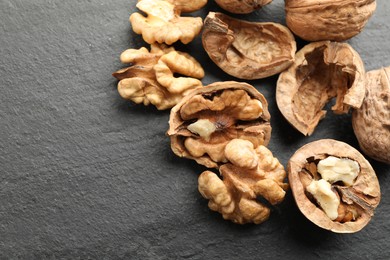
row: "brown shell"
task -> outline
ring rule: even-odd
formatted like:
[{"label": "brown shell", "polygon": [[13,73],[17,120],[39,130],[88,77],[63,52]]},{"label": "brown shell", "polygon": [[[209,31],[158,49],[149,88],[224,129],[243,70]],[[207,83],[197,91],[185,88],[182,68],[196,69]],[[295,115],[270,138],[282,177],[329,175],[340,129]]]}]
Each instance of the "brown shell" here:
[{"label": "brown shell", "polygon": [[347,113],[350,107],[355,108],[359,108],[362,104],[365,93],[364,80],[365,82],[365,72],[364,65],[359,55],[351,46],[346,43],[324,41],[322,42],[310,43],[303,48],[296,54],[294,64],[287,70],[280,74],[277,84],[276,93],[276,98],[277,104],[281,112],[288,122],[304,135],[311,135],[321,119],[325,116],[326,112],[323,108],[332,98],[336,97],[336,102],[332,109],[336,114]]},{"label": "brown shell", "polygon": [[287,27],[276,23],[257,23],[236,19],[220,13],[210,12],[204,22],[204,27],[202,37],[203,46],[213,62],[228,74],[241,79],[259,79],[274,75],[288,68],[293,62],[296,49],[296,43],[294,37]]},{"label": "brown shell", "polygon": [[[208,154],[195,158],[188,151],[184,144],[185,140],[190,137],[199,138],[187,129],[189,122],[181,117],[180,112],[181,108],[196,96],[201,97],[206,97],[210,98],[228,90],[243,90],[253,99],[259,100],[261,102],[263,109],[262,115],[258,119],[244,122],[236,122],[233,129],[240,129],[240,131],[246,135],[250,136],[256,140],[256,142],[250,141],[255,144],[255,149],[259,145],[268,145],[271,135],[270,115],[268,109],[268,104],[264,96],[260,93],[252,86],[246,83],[229,81],[225,82],[217,82],[204,87],[195,89],[187,94],[178,104],[171,109],[169,124],[169,129],[167,133],[171,141],[171,147],[173,151],[177,156],[192,159],[205,166],[211,168],[219,168],[220,162],[213,161]],[[222,114],[224,112],[219,110],[218,114]],[[230,139],[239,138],[236,136]],[[210,141],[214,141],[212,137]]]},{"label": "brown shell", "polygon": [[215,0],[215,1],[220,7],[229,12],[237,14],[247,14],[252,12],[272,2],[272,0]]},{"label": "brown shell", "polygon": [[367,73],[367,92],[363,104],[361,108],[353,112],[352,117],[353,128],[356,136],[359,142],[360,147],[366,155],[376,160],[390,164],[390,66],[379,70],[371,71]]},{"label": "brown shell", "polygon": [[360,33],[370,17],[371,17],[376,8],[376,0],[299,0],[285,0],[286,22],[288,27],[298,36],[308,41],[320,41],[324,40],[343,41],[348,39]]},{"label": "brown shell", "polygon": [[[374,210],[380,202],[380,188],[378,180],[374,171],[369,163],[356,149],[345,143],[330,139],[323,139],[308,144],[300,148],[290,159],[288,163],[288,178],[293,195],[299,209],[307,218],[319,227],[338,233],[352,233],[360,230],[367,225],[374,213]],[[360,216],[354,221],[348,221],[344,223],[333,221],[318,207],[306,196],[304,186],[300,177],[300,174],[303,170],[304,165],[310,160],[322,159],[325,156],[333,156],[341,158],[348,158],[358,162],[360,169],[359,175],[352,186],[348,187],[335,187],[333,186],[338,192],[342,202],[355,209],[360,212]]]}]

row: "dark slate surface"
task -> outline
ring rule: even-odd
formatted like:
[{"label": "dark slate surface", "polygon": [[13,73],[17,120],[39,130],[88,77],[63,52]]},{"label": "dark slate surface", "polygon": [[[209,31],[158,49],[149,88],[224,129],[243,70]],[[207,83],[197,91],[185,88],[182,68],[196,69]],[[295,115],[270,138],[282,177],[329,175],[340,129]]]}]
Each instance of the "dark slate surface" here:
[{"label": "dark slate surface", "polygon": [[[273,213],[269,221],[261,225],[239,226],[223,220],[219,214],[211,212],[197,191],[197,176],[205,169],[191,161],[175,157],[170,150],[168,137],[164,136],[168,126],[168,111],[160,112],[153,108],[134,105],[121,99],[116,90],[116,80],[110,76],[112,72],[122,67],[118,60],[119,54],[127,48],[138,48],[145,45],[140,36],[133,34],[127,16],[136,9],[134,0],[107,1],[103,0],[62,1],[57,0],[0,0],[0,81],[1,91],[0,114],[0,164],[0,259],[174,259],[178,258],[199,259],[275,259],[281,257],[289,259],[387,259],[390,255],[390,193],[390,166],[371,161],[380,181],[382,192],[382,200],[371,223],[359,233],[342,235],[328,232],[313,225],[298,211],[290,192],[284,202]],[[323,138],[334,138],[358,147],[352,130],[349,115],[339,116],[328,114],[312,137],[302,137],[284,120],[276,107],[274,90],[277,76],[250,82],[263,93],[270,103],[273,131],[270,148],[284,165],[295,151],[305,143]],[[390,65],[390,30],[389,23],[390,1],[378,1],[378,9],[364,31],[349,42],[361,55],[368,70]],[[189,52],[201,62],[207,71],[203,84],[232,79],[211,62],[203,50],[199,37],[187,47],[177,43],[176,48]],[[246,18],[255,21],[272,21],[284,23],[283,2],[275,0],[272,4]],[[209,10],[222,11],[211,1],[204,9],[194,14],[204,17]]]}]

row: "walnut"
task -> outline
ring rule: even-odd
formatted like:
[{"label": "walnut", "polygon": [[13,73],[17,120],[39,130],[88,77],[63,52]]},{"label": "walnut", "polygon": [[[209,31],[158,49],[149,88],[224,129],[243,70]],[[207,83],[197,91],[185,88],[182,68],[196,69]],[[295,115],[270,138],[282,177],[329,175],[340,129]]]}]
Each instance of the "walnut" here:
[{"label": "walnut", "polygon": [[182,12],[185,13],[192,12],[196,11],[200,9],[207,4],[207,0],[194,0],[190,1],[186,0],[166,0],[171,3],[178,9]]},{"label": "walnut", "polygon": [[224,152],[226,144],[232,140],[238,138],[248,140],[253,143],[255,148],[261,145],[267,145],[271,136],[270,116],[267,102],[263,96],[255,88],[248,84],[229,81],[231,82],[218,82],[202,88],[195,89],[186,96],[171,110],[168,134],[171,140],[171,147],[174,153],[179,156],[196,160],[200,164],[204,165],[211,168],[217,167],[222,163],[227,162]]},{"label": "walnut", "polygon": [[252,12],[270,3],[273,0],[215,0],[215,1],[220,7],[229,12],[237,14],[247,14]]},{"label": "walnut", "polygon": [[[179,102],[186,93],[195,88],[203,85],[199,79],[204,77],[204,72],[200,64],[192,57],[185,53],[177,51],[172,47],[168,48],[166,45],[152,44],[150,53],[145,47],[138,49],[131,49],[124,51],[121,55],[121,61],[124,63],[131,63],[130,67],[122,69],[114,73],[113,76],[120,80],[118,84],[118,91],[121,96],[138,104],[142,103],[145,105],[153,104],[160,110],[171,108]],[[175,72],[188,77],[174,77]]]},{"label": "walnut", "polygon": [[280,74],[277,84],[276,93],[276,98],[277,104],[281,112],[288,122],[304,135],[311,135],[321,119],[325,116],[326,112],[323,108],[332,98],[336,97],[336,101],[332,109],[336,114],[347,113],[350,107],[357,109],[362,105],[365,93],[365,71],[363,63],[358,53],[352,49],[352,47],[346,43],[341,43],[324,41],[309,44],[296,53],[294,64],[287,70]]},{"label": "walnut", "polygon": [[379,161],[390,164],[390,66],[379,70],[371,71],[366,74],[367,76],[366,95],[362,107],[354,111],[352,115],[352,122],[354,131],[359,143],[360,147],[365,154]]},{"label": "walnut", "polygon": [[202,42],[205,49],[212,61],[218,65],[222,70],[231,75],[243,79],[259,79],[274,75],[288,68],[293,62],[296,49],[296,43],[292,34],[286,27],[276,23],[256,23],[235,19],[221,13],[210,12],[206,18],[204,28],[202,35]]},{"label": "walnut", "polygon": [[345,143],[330,139],[323,139],[308,144],[300,148],[290,159],[288,163],[288,178],[294,198],[301,212],[312,222],[322,228],[339,233],[352,233],[360,230],[367,225],[374,213],[375,209],[379,203],[381,196],[379,182],[373,169],[367,160],[354,148]]},{"label": "walnut", "polygon": [[222,214],[223,218],[240,224],[251,223],[259,224],[267,220],[270,214],[270,209],[255,198],[261,197],[271,205],[275,205],[283,201],[288,185],[283,182],[286,176],[284,168],[266,147],[260,145],[255,150],[253,145],[250,141],[239,139],[232,139],[226,146],[224,151],[229,163],[222,165],[219,170],[222,177],[223,181],[214,173],[210,171],[205,171],[199,176],[198,183],[198,188],[203,197],[209,200],[209,208]]},{"label": "walnut", "polygon": [[181,11],[192,11],[194,7],[201,7],[205,0],[196,1],[192,1],[193,4],[185,4],[184,1],[170,0],[139,0],[136,6],[142,11],[146,13],[148,17],[145,17],[141,14],[136,12],[131,15],[129,20],[135,33],[140,34],[147,43],[151,44],[156,42],[170,45],[179,40],[183,43],[186,44],[190,42],[200,33],[203,23],[201,17],[180,17]]},{"label": "walnut", "polygon": [[372,15],[376,8],[376,0],[346,0],[342,1],[326,0],[285,0],[286,22],[288,27],[298,36],[307,41],[319,41],[323,40],[342,41],[346,40],[356,35],[361,32],[368,20]]}]

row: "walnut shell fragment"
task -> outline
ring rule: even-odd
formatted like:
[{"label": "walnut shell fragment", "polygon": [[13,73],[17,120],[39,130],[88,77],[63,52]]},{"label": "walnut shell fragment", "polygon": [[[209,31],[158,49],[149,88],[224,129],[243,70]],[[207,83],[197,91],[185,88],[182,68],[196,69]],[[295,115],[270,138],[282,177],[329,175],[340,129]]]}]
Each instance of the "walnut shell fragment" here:
[{"label": "walnut shell fragment", "polygon": [[390,66],[379,70],[371,71],[366,74],[367,79],[367,83],[366,87],[367,91],[363,104],[361,108],[353,111],[352,116],[352,123],[354,131],[359,143],[360,147],[365,154],[374,159],[382,162],[390,164]]},{"label": "walnut shell fragment", "polygon": [[328,0],[285,0],[286,22],[288,27],[298,36],[307,41],[320,41],[324,40],[339,41],[344,41],[360,33],[369,19],[372,15],[376,8],[376,0],[346,0],[342,1]]},{"label": "walnut shell fragment", "polygon": [[350,107],[357,109],[362,105],[365,93],[365,71],[363,63],[359,55],[351,46],[346,43],[341,43],[324,41],[309,44],[296,53],[294,64],[287,70],[280,74],[277,84],[276,93],[276,99],[279,109],[288,122],[304,135],[311,135],[321,119],[325,116],[326,112],[323,108],[334,96],[337,100],[331,109],[337,114],[347,113]]},{"label": "walnut shell fragment", "polygon": [[202,40],[203,46],[213,62],[228,74],[241,79],[259,79],[274,75],[288,68],[293,62],[296,49],[296,43],[292,34],[287,27],[276,23],[257,23],[236,19],[220,13],[210,12],[205,19]]},{"label": "walnut shell fragment", "polygon": [[[360,230],[367,225],[374,213],[374,211],[380,201],[381,196],[379,182],[373,169],[367,160],[354,148],[345,143],[330,139],[323,139],[308,144],[300,148],[290,159],[288,163],[288,178],[293,195],[299,209],[307,218],[319,227],[338,233],[352,233]],[[325,201],[336,206],[336,215],[334,219],[324,210],[327,203],[321,204],[320,198],[324,199],[325,193],[313,194],[312,188],[313,184],[328,182],[329,188],[327,192],[333,194],[339,203],[335,205],[333,201]],[[320,164],[325,165],[327,171],[331,171],[333,175],[340,177],[335,179],[326,179],[324,172],[320,173]],[[340,180],[346,175],[353,171],[357,169],[356,174],[351,178],[353,182],[348,184]],[[357,164],[351,168],[346,167],[346,163],[352,165]]]},{"label": "walnut shell fragment", "polygon": [[220,7],[229,12],[237,14],[247,14],[252,12],[272,2],[272,0],[215,0],[215,1]]},{"label": "walnut shell fragment", "polygon": [[139,0],[137,4],[137,8],[146,13],[148,17],[145,17],[141,14],[136,12],[130,15],[129,20],[135,33],[141,34],[145,42],[151,44],[156,42],[170,45],[180,40],[182,43],[186,44],[190,42],[200,33],[203,23],[201,17],[180,17],[181,11],[192,11],[194,7],[201,7],[204,3],[204,1],[192,1],[193,5],[184,3],[184,1],[172,0]]},{"label": "walnut shell fragment", "polygon": [[219,170],[223,180],[222,180],[214,173],[210,171],[206,171],[201,174],[198,179],[198,189],[204,198],[209,199],[209,208],[222,214],[223,218],[239,224],[252,223],[259,224],[267,220],[270,214],[270,207],[261,202],[256,198],[261,197],[271,205],[276,205],[283,201],[288,186],[284,181],[286,174],[284,168],[266,147],[260,145],[255,150],[252,143],[246,140],[237,139],[233,139],[225,146],[225,153],[230,163],[222,165]]},{"label": "walnut shell fragment", "polygon": [[189,93],[171,110],[169,122],[169,129],[167,133],[171,140],[171,147],[174,153],[180,157],[192,159],[205,166],[211,168],[216,168],[221,164],[228,161],[224,153],[225,146],[233,139],[243,139],[248,140],[253,144],[255,149],[261,145],[267,145],[271,136],[270,116],[267,102],[263,96],[255,88],[248,84],[231,81],[226,82],[219,82],[200,88],[195,89]]},{"label": "walnut shell fragment", "polygon": [[[125,99],[130,100],[138,104],[142,103],[145,105],[153,104],[160,110],[171,108],[179,102],[186,93],[195,88],[203,86],[199,79],[204,78],[204,72],[200,64],[192,57],[186,53],[177,51],[172,47],[167,47],[166,45],[152,44],[150,52],[144,47],[137,49],[128,49],[121,54],[121,59],[122,63],[131,63],[130,67],[122,69],[114,73],[113,76],[120,80],[118,84],[118,93]],[[174,77],[175,72],[186,77]]]}]

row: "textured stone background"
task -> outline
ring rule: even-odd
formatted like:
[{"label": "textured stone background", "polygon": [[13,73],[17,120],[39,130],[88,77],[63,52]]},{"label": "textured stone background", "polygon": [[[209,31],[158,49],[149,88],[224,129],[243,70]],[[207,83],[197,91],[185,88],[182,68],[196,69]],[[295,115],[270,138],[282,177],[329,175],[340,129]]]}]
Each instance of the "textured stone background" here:
[{"label": "textured stone background", "polygon": [[[382,199],[375,216],[367,227],[358,233],[344,235],[331,233],[318,228],[302,216],[289,193],[285,201],[273,213],[269,221],[259,226],[251,225],[239,226],[223,220],[219,214],[211,212],[197,191],[197,175],[205,169],[191,161],[175,157],[170,150],[168,137],[164,136],[168,126],[168,111],[160,112],[153,108],[134,105],[121,99],[116,90],[116,80],[110,76],[112,72],[122,67],[118,60],[119,54],[127,48],[138,48],[145,45],[141,37],[132,33],[128,17],[135,9],[135,0],[89,0],[71,1],[49,0],[0,0],[0,81],[1,91],[0,114],[0,259],[171,259],[180,258],[197,259],[216,258],[235,259],[275,259],[280,257],[294,259],[332,258],[337,259],[388,259],[390,252],[390,166],[371,161],[381,183]],[[357,147],[349,116],[335,116],[330,113],[311,137],[302,137],[284,120],[276,107],[274,90],[277,76],[268,79],[249,82],[261,91],[270,103],[273,131],[270,148],[284,165],[297,149],[310,141],[326,138],[342,140]],[[390,30],[389,23],[390,1],[378,1],[378,9],[363,32],[348,42],[361,54],[368,70],[390,65]],[[186,47],[177,43],[176,48],[189,52],[201,62],[207,71],[204,84],[231,79],[209,60],[198,38]],[[252,21],[272,21],[284,23],[283,2],[275,0],[272,4],[248,16]],[[204,9],[194,14],[204,17],[210,10],[221,11],[212,0]]]}]

